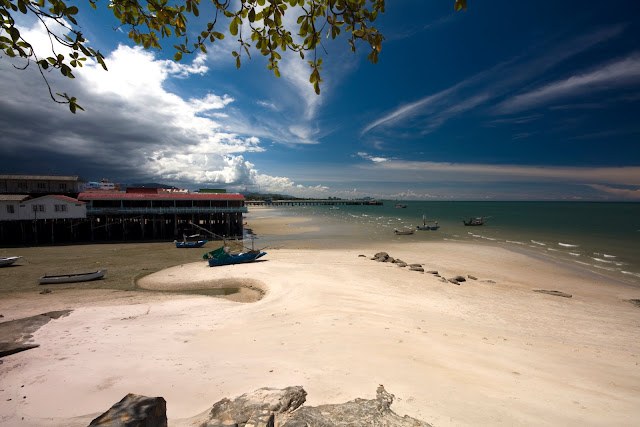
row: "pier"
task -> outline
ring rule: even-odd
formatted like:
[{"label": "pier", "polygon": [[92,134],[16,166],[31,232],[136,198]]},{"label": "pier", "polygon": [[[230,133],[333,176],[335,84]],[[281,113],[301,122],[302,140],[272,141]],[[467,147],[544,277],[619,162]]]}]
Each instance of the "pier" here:
[{"label": "pier", "polygon": [[383,205],[383,202],[374,200],[352,200],[330,199],[324,199],[320,200],[312,199],[310,200],[296,199],[294,200],[279,200],[259,201],[245,200],[245,206],[291,206],[314,205],[325,205],[329,206],[336,205],[366,205],[379,206]]}]

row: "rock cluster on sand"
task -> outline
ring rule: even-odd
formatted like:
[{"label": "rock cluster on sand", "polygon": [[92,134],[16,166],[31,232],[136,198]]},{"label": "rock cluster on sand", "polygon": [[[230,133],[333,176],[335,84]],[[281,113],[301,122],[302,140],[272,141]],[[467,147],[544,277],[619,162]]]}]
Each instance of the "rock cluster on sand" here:
[{"label": "rock cluster on sand", "polygon": [[[232,400],[225,398],[215,403],[205,416],[197,417],[190,421],[192,425],[200,427],[245,427],[305,427],[309,426],[320,427],[329,427],[341,425],[356,427],[375,426],[400,427],[432,427],[428,423],[407,416],[401,417],[390,409],[394,396],[389,394],[381,384],[377,389],[376,398],[371,400],[357,399],[341,404],[323,405],[316,407],[308,407],[302,406],[306,399],[307,392],[300,386],[287,387],[283,389],[271,388],[262,388],[250,393],[244,394]],[[162,396],[154,398],[129,394],[101,416],[93,420],[90,426],[131,427],[136,426],[167,427],[166,404]]]},{"label": "rock cluster on sand", "polygon": [[[410,271],[426,272],[422,264],[408,264],[402,260],[391,257],[387,252],[378,252],[370,259],[379,262],[392,263],[400,267],[407,267],[408,265]],[[425,273],[430,274],[441,279],[442,282],[455,284],[459,286],[461,282],[465,282],[466,280],[465,276],[459,275],[447,279],[442,277],[437,270],[430,270]],[[474,276],[470,274],[466,277],[472,280],[479,280]],[[485,280],[485,282],[496,283],[491,280]],[[360,255],[362,258],[364,255]]]}]

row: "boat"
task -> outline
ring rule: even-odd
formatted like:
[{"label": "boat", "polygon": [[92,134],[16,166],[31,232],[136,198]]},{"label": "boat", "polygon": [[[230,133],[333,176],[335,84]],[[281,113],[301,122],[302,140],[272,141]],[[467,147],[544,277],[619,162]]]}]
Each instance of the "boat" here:
[{"label": "boat", "polygon": [[470,217],[468,221],[463,220],[464,225],[467,226],[480,226],[484,224],[487,218],[483,217],[475,217],[477,218]]},{"label": "boat", "polygon": [[409,229],[401,230],[395,229],[394,232],[397,235],[410,235],[414,234],[414,230]]},{"label": "boat", "polygon": [[417,230],[436,230],[440,228],[437,221],[438,220],[434,221],[435,225],[431,226],[430,226],[426,224],[427,220],[426,219],[426,215],[423,215],[423,225],[421,226],[416,226]]},{"label": "boat", "polygon": [[103,278],[107,270],[98,270],[98,271],[83,273],[72,274],[58,275],[46,275],[39,278],[39,284],[54,284],[61,283],[84,282],[88,281],[97,280]]},{"label": "boat", "polygon": [[225,251],[225,246],[204,254],[202,258],[207,259],[210,267],[253,262],[268,253],[258,250],[251,250],[245,253],[231,254],[227,251]]},{"label": "boat", "polygon": [[336,206],[332,206],[334,207],[331,207],[328,209],[333,210],[339,210],[340,208]]},{"label": "boat", "polygon": [[14,257],[0,257],[0,267],[4,266],[8,266],[14,263],[21,258],[23,257],[19,256],[16,256]]},{"label": "boat", "polygon": [[196,241],[188,241],[176,242],[176,248],[199,248],[201,247],[209,241],[206,240],[200,240]]},{"label": "boat", "polygon": [[402,204],[398,203],[397,205],[396,203],[394,207],[397,208],[407,208],[407,205],[406,204]]}]

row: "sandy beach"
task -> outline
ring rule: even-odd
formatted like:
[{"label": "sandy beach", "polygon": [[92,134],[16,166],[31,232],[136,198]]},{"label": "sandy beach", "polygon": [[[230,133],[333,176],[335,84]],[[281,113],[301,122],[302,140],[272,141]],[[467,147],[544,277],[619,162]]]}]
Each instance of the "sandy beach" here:
[{"label": "sandy beach", "polygon": [[[164,268],[159,265],[108,266],[113,276],[93,285],[68,285],[44,295],[30,276],[24,290],[3,289],[0,310],[3,322],[53,310],[73,309],[69,315],[49,322],[32,335],[39,347],[0,359],[0,426],[84,426],[128,393],[165,397],[170,426],[190,425],[216,401],[266,387],[303,386],[308,393],[306,405],[344,402],[358,397],[372,399],[379,383],[397,397],[391,408],[398,414],[419,418],[436,426],[635,425],[640,414],[640,309],[627,300],[640,298],[640,290],[587,272],[493,246],[445,242],[376,244],[357,248],[310,249],[291,247],[270,248],[264,260],[250,264],[211,268],[203,261],[185,256]],[[297,233],[306,226],[301,218],[255,218],[246,225],[259,235]],[[446,278],[473,275],[457,286],[431,274],[370,260],[380,250],[409,263],[418,263]],[[243,287],[241,294],[226,298],[184,293],[197,289]],[[24,265],[0,271],[0,279],[17,276]],[[554,289],[572,295],[571,299],[533,291]],[[100,245],[88,245],[83,252],[98,259]],[[52,248],[35,248],[26,252],[32,256]],[[69,247],[68,254],[82,249]]]}]

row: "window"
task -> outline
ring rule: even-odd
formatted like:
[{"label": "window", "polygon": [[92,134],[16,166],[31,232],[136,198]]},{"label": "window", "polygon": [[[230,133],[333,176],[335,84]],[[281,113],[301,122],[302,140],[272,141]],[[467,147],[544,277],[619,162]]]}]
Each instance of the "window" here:
[{"label": "window", "polygon": [[7,213],[12,214],[16,213],[15,212],[15,210],[14,205],[7,205],[6,207],[7,209]]},{"label": "window", "polygon": [[63,204],[59,205],[60,204],[56,204],[55,207],[55,211],[58,212],[66,212],[67,210],[67,206]]},{"label": "window", "polygon": [[67,187],[66,183],[60,183],[59,186],[59,190],[62,191],[66,191]]},{"label": "window", "polygon": [[46,190],[46,183],[39,182],[38,184],[37,182],[37,189],[40,190]]},{"label": "window", "polygon": [[33,207],[32,208],[33,212],[44,212],[45,210],[45,205],[35,204],[31,206]]}]

